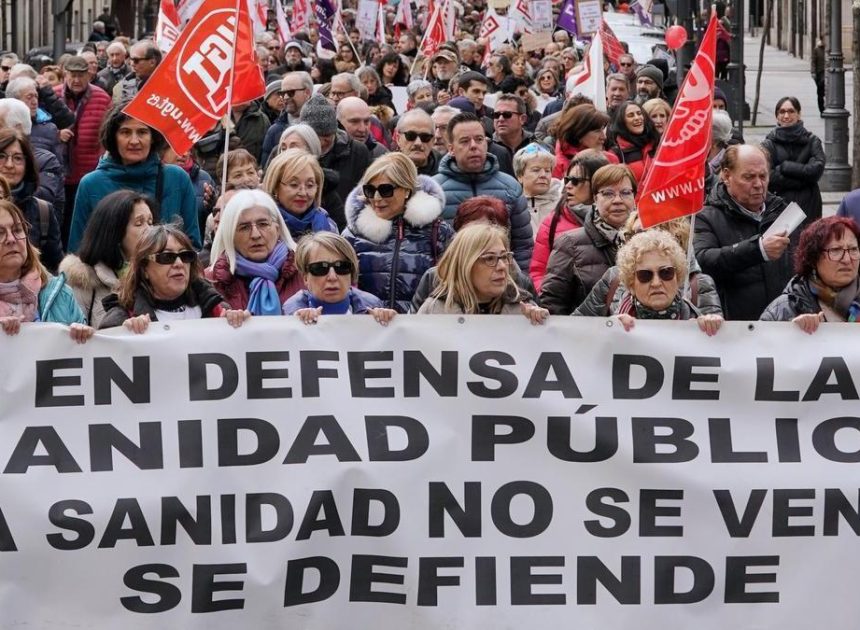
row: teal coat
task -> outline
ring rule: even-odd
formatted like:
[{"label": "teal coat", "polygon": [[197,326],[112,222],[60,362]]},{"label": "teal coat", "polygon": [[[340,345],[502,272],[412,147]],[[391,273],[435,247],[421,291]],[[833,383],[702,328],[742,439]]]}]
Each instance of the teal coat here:
[{"label": "teal coat", "polygon": [[50,276],[48,281],[38,294],[38,308],[40,321],[64,324],[80,323],[87,324],[86,318],[76,301],[73,291],[66,283],[65,275],[61,273],[57,276]]},{"label": "teal coat", "polygon": [[[128,166],[117,163],[108,155],[102,157],[96,169],[83,177],[77,191],[69,238],[69,252],[77,251],[90,215],[99,201],[109,194],[122,189],[130,189],[155,198],[157,177],[160,161],[154,151],[144,162]],[[160,217],[158,222],[167,223],[177,218],[182,221],[184,231],[198,250],[202,247],[196,207],[195,191],[188,174],[176,165],[161,165],[163,182],[160,203]]]}]

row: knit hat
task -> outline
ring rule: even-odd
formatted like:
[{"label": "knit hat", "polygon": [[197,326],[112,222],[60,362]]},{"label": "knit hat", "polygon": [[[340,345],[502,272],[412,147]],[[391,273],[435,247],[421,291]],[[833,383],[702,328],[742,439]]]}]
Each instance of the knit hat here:
[{"label": "knit hat", "polygon": [[453,107],[462,111],[463,112],[476,113],[474,105],[467,98],[462,96],[457,96],[459,97],[452,98],[448,103],[449,106]]},{"label": "knit hat", "polygon": [[305,103],[300,112],[300,122],[308,124],[319,136],[329,136],[335,134],[337,130],[337,125],[336,110],[323,95],[316,94]]},{"label": "knit hat", "polygon": [[664,78],[663,74],[659,68],[651,65],[645,65],[637,70],[636,75],[637,79],[643,76],[652,80],[656,83],[661,90],[663,89]]},{"label": "knit hat", "polygon": [[280,80],[276,81],[271,81],[266,87],[264,98],[264,102],[266,100],[276,92],[280,91],[282,82]]},{"label": "knit hat", "polygon": [[713,101],[721,100],[727,107],[728,103],[728,100],[724,91],[718,87],[714,87],[714,92]]}]

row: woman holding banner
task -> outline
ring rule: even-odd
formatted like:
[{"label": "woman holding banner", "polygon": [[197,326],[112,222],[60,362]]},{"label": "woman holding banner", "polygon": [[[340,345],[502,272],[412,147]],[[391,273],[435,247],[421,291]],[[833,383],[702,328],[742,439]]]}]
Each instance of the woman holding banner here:
[{"label": "woman holding banner", "polygon": [[801,233],[795,256],[795,276],[790,280],[783,293],[768,306],[760,318],[764,321],[793,321],[805,332],[811,334],[816,331],[821,322],[860,322],[860,280],[857,275],[860,264],[860,229],[853,220],[845,217],[828,217],[814,222]]}]

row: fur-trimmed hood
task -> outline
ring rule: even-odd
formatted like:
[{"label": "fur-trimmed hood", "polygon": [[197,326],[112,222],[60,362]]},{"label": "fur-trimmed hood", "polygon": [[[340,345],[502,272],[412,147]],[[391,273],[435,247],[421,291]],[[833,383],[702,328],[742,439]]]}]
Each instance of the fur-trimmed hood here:
[{"label": "fur-trimmed hood", "polygon": [[118,285],[119,280],[115,272],[102,263],[91,266],[85,263],[76,254],[68,254],[61,262],[59,270],[65,274],[68,285],[86,291],[91,291],[104,286],[108,291],[113,289]]},{"label": "fur-trimmed hood", "polygon": [[[359,185],[348,196],[345,206],[348,228],[352,233],[377,243],[385,242],[391,234],[394,221],[380,218],[366,201]],[[406,203],[405,210],[402,216],[408,225],[418,228],[426,226],[441,216],[445,203],[445,195],[440,185],[428,176],[418,175],[419,190],[412,195]]]}]

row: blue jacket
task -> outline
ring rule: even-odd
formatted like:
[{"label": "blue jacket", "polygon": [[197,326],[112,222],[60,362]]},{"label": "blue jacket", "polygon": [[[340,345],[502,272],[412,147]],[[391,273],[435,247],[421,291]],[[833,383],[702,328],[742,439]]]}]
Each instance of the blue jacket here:
[{"label": "blue jacket", "polygon": [[[369,309],[383,307],[382,303],[376,296],[351,286],[348,295],[352,312],[352,314],[363,314],[367,313]],[[293,315],[296,311],[306,308],[310,308],[310,293],[306,290],[301,290],[289,298],[283,305],[282,310],[284,315]]]},{"label": "blue jacket", "polygon": [[38,295],[39,317],[41,322],[51,322],[64,324],[79,323],[87,323],[86,318],[76,301],[73,291],[66,283],[65,275],[61,273],[56,276],[51,276]]},{"label": "blue jacket", "polygon": [[158,169],[162,168],[162,198],[157,200],[160,204],[159,222],[166,223],[177,217],[182,221],[184,231],[190,238],[195,248],[199,250],[202,246],[198,221],[195,191],[188,174],[177,165],[161,165],[157,152],[153,151],[147,159],[140,163],[131,165],[123,165],[116,162],[108,155],[102,157],[96,169],[83,177],[77,191],[69,238],[69,252],[77,251],[89,217],[98,202],[110,193],[123,189],[130,189],[155,198]]},{"label": "blue jacket", "polygon": [[348,224],[343,234],[355,249],[359,260],[359,274],[358,287],[378,297],[386,307],[395,309],[400,313],[408,312],[412,297],[425,271],[436,264],[453,236],[453,230],[441,217],[446,197],[437,183],[428,177],[419,175],[419,190],[407,201],[404,213],[392,220],[381,219],[366,202],[359,187],[349,194],[345,206]]},{"label": "blue jacket", "polygon": [[523,194],[521,185],[512,177],[499,171],[497,158],[489,153],[482,171],[478,173],[465,173],[458,167],[452,155],[448,154],[442,158],[438,173],[433,179],[441,186],[446,200],[443,216],[447,221],[452,221],[461,202],[476,196],[485,195],[500,198],[505,202],[510,220],[511,247],[520,268],[527,274],[533,248],[533,240],[531,224],[526,198]]}]

